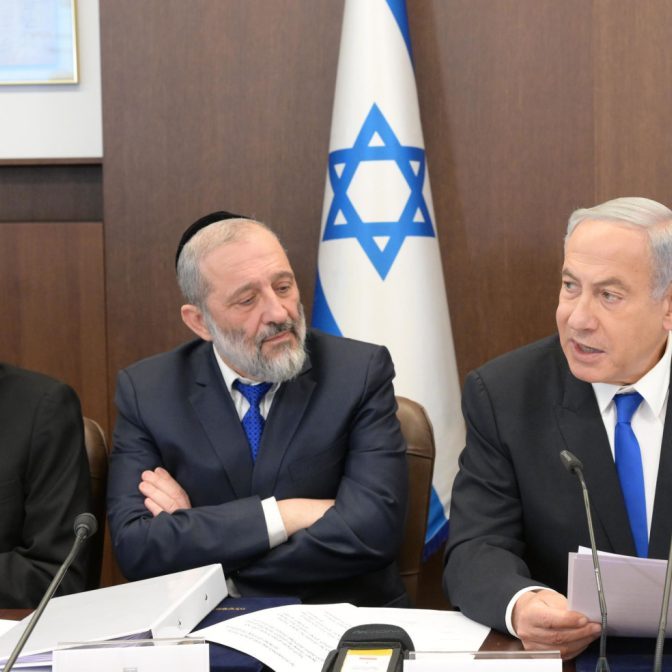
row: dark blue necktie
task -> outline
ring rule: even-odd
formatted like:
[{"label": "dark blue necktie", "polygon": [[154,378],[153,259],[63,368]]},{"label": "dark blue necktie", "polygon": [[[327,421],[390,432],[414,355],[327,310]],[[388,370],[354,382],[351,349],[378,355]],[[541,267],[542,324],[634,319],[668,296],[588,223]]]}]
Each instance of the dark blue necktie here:
[{"label": "dark blue necktie", "polygon": [[242,425],[247,436],[251,451],[253,461],[256,461],[258,451],[265,422],[263,417],[260,412],[260,402],[264,396],[273,385],[267,382],[255,385],[245,384],[238,379],[232,384],[245,398],[249,402],[250,407],[242,419]]},{"label": "dark blue necktie", "polygon": [[619,394],[614,397],[617,411],[617,421],[615,429],[615,460],[637,553],[638,557],[648,557],[648,534],[645,493],[641,454],[639,444],[631,426],[631,420],[634,413],[642,401],[642,396],[636,392]]}]

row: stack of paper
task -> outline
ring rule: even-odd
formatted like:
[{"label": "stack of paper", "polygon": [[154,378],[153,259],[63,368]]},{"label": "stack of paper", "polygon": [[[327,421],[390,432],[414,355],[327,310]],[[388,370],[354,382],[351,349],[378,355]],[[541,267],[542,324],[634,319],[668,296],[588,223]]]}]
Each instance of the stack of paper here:
[{"label": "stack of paper", "polygon": [[380,623],[396,625],[406,629],[417,651],[475,651],[480,647],[489,631],[488,627],[473,622],[459,612],[406,609],[358,608],[350,604],[327,605],[292,605],[268,609],[237,617],[195,632],[190,635],[237,649],[252,656],[277,672],[320,672],[324,661],[330,650],[335,649],[342,634],[351,627],[368,623]]},{"label": "stack of paper", "polygon": [[[608,618],[607,632],[611,636],[638,637],[656,637],[658,630],[667,561],[627,556],[598,552]],[[568,600],[570,609],[583,613],[592,621],[600,622],[601,618],[591,551],[581,547],[578,553],[569,553],[568,582]],[[668,610],[668,618],[666,636],[672,635],[672,615]]]}]

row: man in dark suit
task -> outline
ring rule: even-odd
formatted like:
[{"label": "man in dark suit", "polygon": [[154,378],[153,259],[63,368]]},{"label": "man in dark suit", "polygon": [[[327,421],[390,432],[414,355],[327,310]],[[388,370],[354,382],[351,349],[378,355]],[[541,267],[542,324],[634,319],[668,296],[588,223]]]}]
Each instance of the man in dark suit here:
[{"label": "man in dark suit", "polygon": [[392,363],[386,348],[307,331],[294,274],[277,237],[262,224],[220,211],[200,219],[183,235],[177,257],[178,282],[187,301],[181,311],[183,321],[199,338],[172,351],[137,363],[119,374],[116,399],[118,415],[110,464],[108,507],[111,535],[120,566],[127,578],[136,579],[217,562],[222,563],[233,595],[295,595],[308,602],[350,601],[362,605],[405,604],[407,598],[394,560],[402,538],[407,492],[405,445],[395,413]]},{"label": "man in dark suit", "polygon": [[[46,376],[0,363],[0,608],[35,608],[74,542],[73,522],[76,516],[89,509],[90,498],[88,465],[84,445],[82,416],[78,398],[71,388]],[[85,588],[85,558],[83,553],[71,567],[61,583],[58,594],[78,592]]]},{"label": "man in dark suit", "polygon": [[[467,425],[467,440],[454,486],[450,519],[451,527],[443,584],[452,603],[473,619],[518,636],[527,649],[559,648],[567,659],[577,654],[600,634],[600,625],[567,608],[567,553],[590,544],[580,489],[575,477],[564,469],[558,453],[570,449],[582,462],[591,497],[598,549],[608,552],[666,558],[672,531],[672,416],[668,409],[669,400],[672,315],[672,211],[660,204],[643,198],[622,198],[573,213],[568,226],[557,317],[558,334],[493,360],[468,376],[463,393],[463,410]],[[636,440],[639,498],[636,502],[622,493],[633,486],[620,481],[621,457],[618,434],[623,431],[620,403],[636,398],[631,424]]]}]

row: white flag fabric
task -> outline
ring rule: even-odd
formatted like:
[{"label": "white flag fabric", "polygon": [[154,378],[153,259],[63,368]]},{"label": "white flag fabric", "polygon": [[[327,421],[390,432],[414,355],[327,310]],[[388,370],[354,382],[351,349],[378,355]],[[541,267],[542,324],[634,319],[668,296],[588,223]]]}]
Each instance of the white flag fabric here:
[{"label": "white flag fabric", "polygon": [[423,404],[432,421],[437,449],[429,523],[425,548],[426,556],[441,546],[446,537],[450,494],[464,435],[457,370],[421,126],[405,0],[346,0],[345,5],[336,86],[318,262],[318,270],[312,326],[336,334],[388,346],[396,367],[395,392]]}]

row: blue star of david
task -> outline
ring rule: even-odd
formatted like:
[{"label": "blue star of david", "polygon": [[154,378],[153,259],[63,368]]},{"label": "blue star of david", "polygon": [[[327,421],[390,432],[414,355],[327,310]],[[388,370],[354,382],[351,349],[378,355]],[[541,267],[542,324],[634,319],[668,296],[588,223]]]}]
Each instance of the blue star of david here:
[{"label": "blue star of david", "polygon": [[[352,148],[337,150],[329,154],[328,174],[334,194],[327,217],[323,240],[356,238],[381,278],[385,280],[407,236],[435,237],[434,230],[428,208],[422,192],[426,170],[425,151],[421,148],[402,145],[377,105],[374,104],[364,122]],[[347,191],[359,165],[364,162],[377,162],[394,160],[411,190],[398,221],[370,221],[364,222],[348,195]],[[374,237],[382,237],[387,241],[381,250]]]}]

